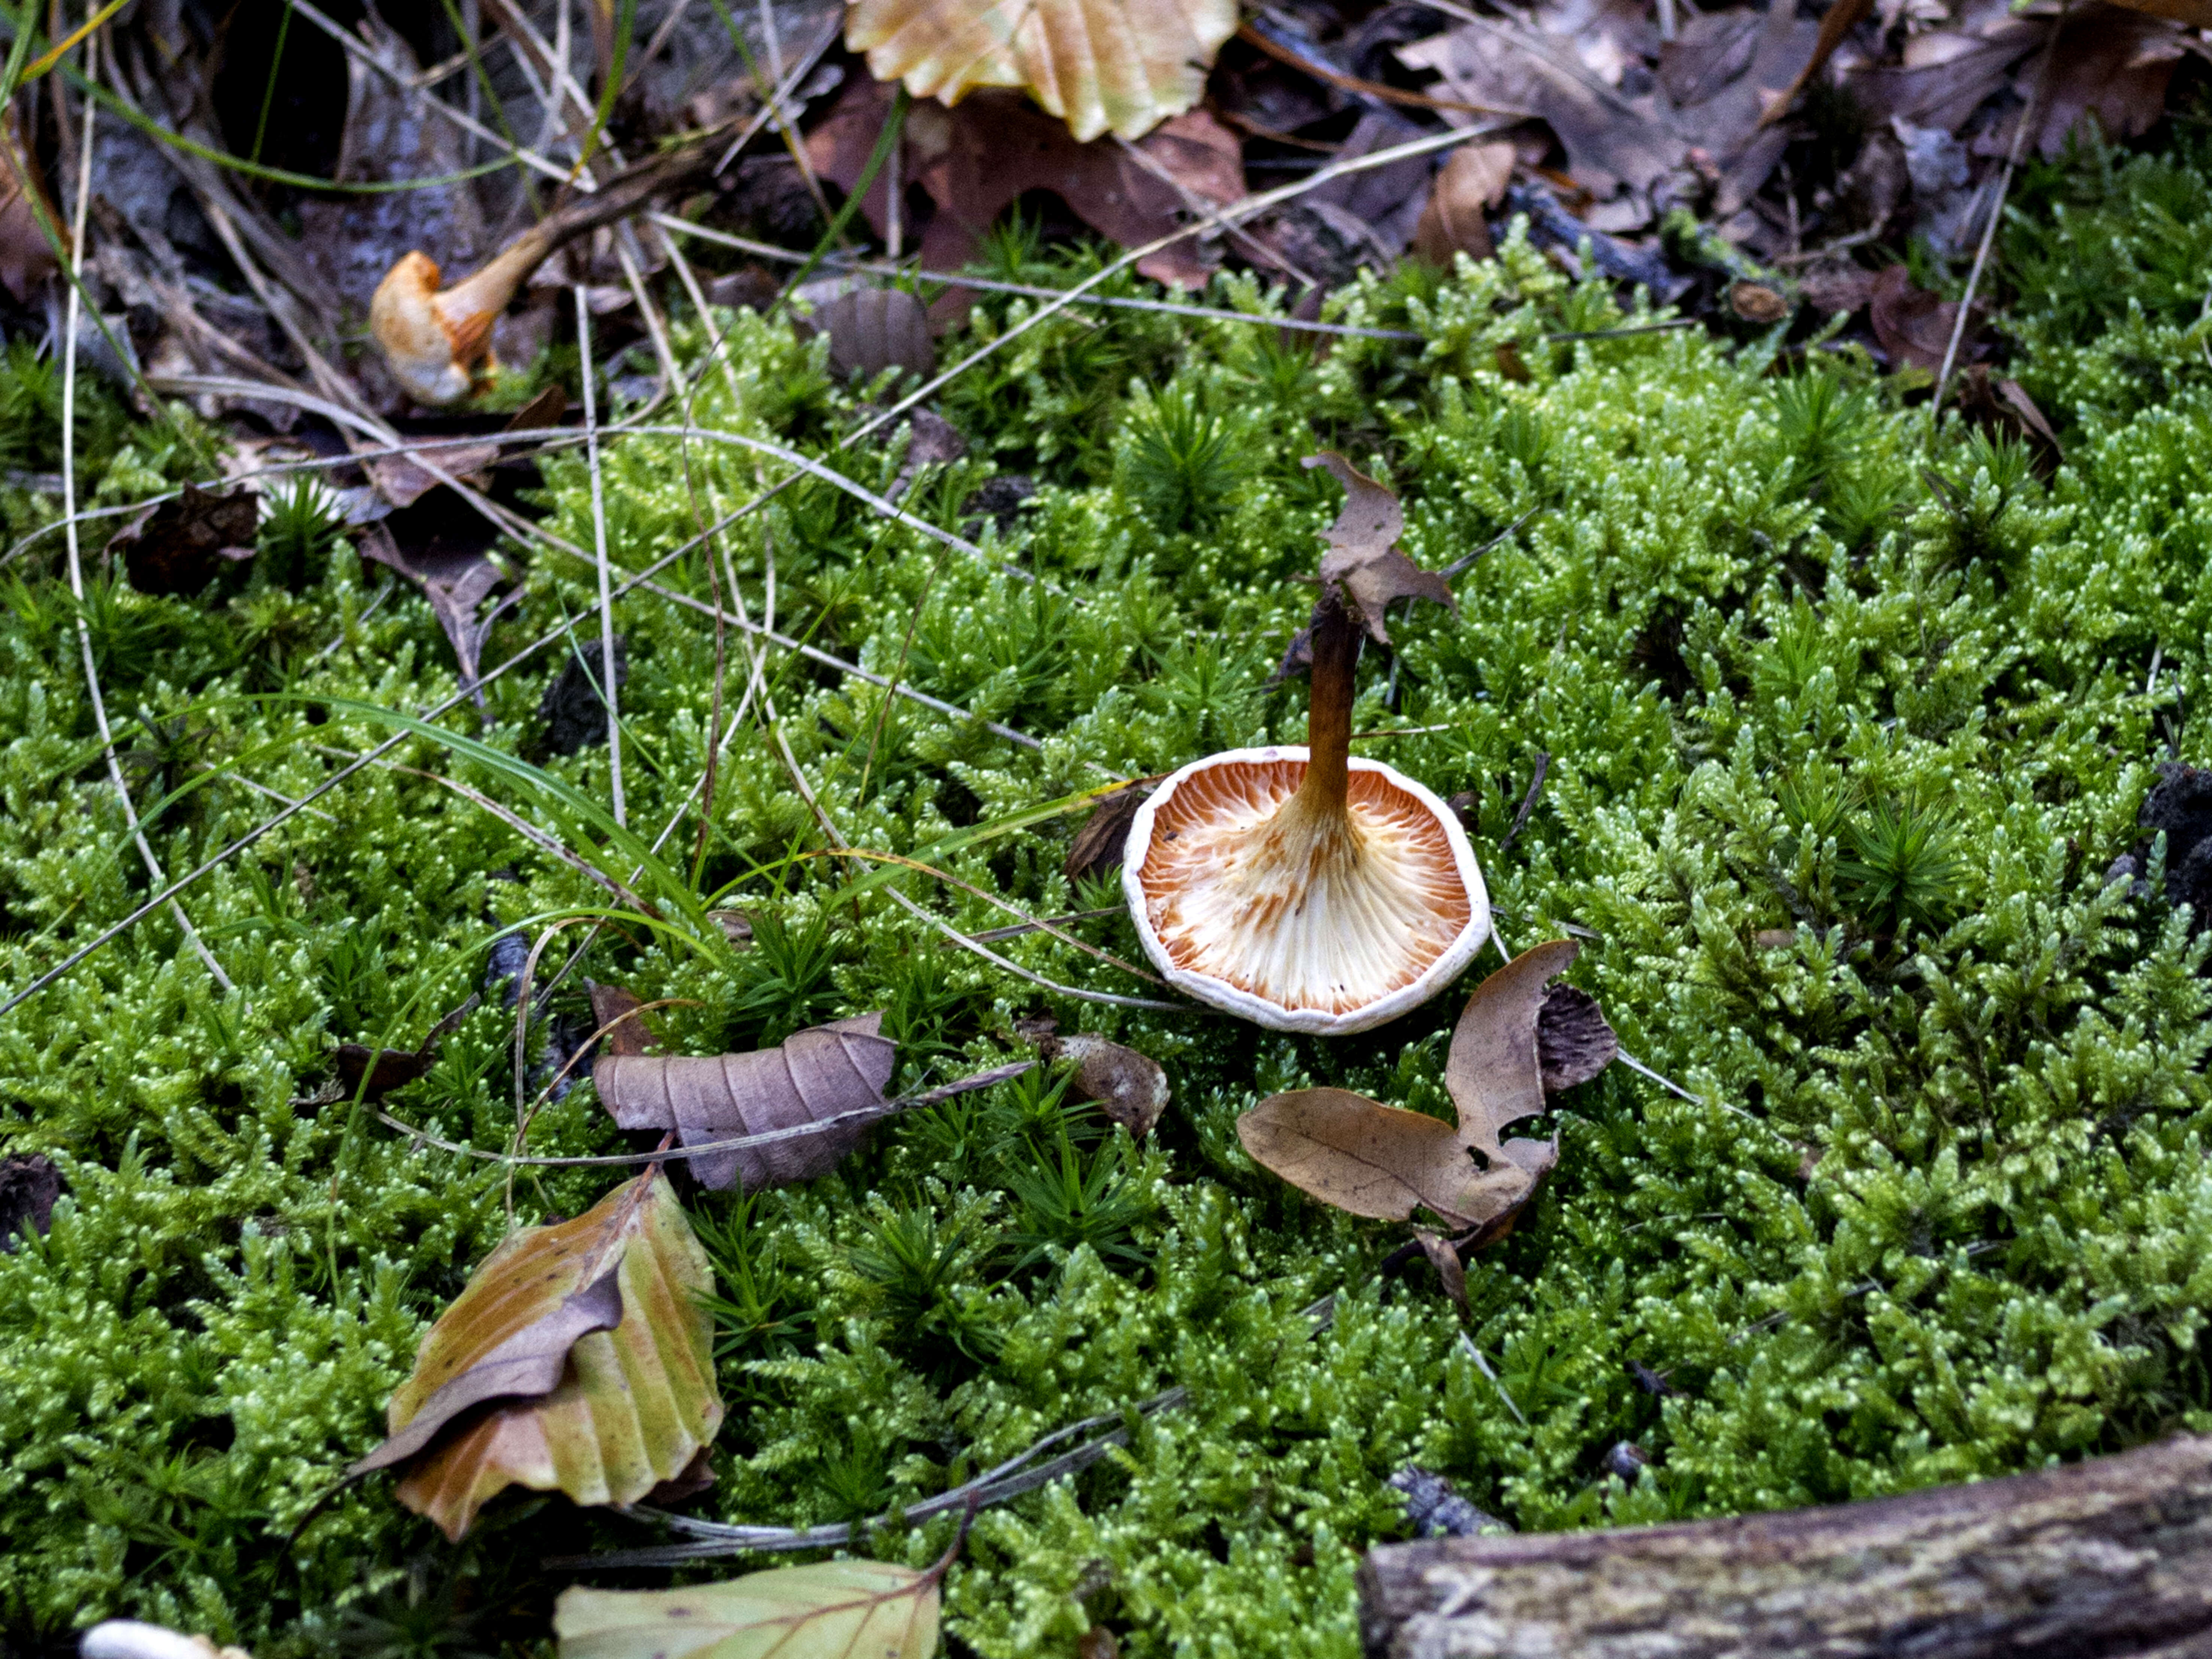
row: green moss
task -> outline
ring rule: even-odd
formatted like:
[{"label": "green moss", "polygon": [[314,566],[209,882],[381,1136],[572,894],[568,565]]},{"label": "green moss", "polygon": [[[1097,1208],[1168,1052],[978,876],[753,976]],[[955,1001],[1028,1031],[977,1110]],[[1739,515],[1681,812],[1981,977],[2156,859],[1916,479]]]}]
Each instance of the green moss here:
[{"label": "green moss", "polygon": [[[1335,489],[1298,459],[1334,445],[1404,493],[1407,547],[1425,565],[1456,558],[1532,515],[1460,579],[1458,612],[1393,618],[1396,662],[1364,665],[1356,729],[1417,728],[1372,745],[1442,794],[1471,791],[1475,843],[1516,948],[1574,923],[1595,934],[1574,971],[1695,1103],[1620,1067],[1560,1104],[1561,1164],[1528,1222],[1474,1261],[1463,1322],[1426,1280],[1369,1281],[1389,1231],[1317,1212],[1243,1157],[1233,1125],[1258,1095],[1331,1082],[1433,1110],[1455,997],[1379,1033],[1327,1042],[1042,992],[949,947],[887,900],[891,880],[964,932],[1003,925],[984,901],[906,871],[850,894],[851,862],[805,856],[822,841],[775,744],[750,722],[730,741],[697,892],[753,918],[740,953],[665,879],[669,931],[611,927],[584,969],[644,994],[692,1000],[659,1018],[691,1052],[777,1041],[800,1024],[880,1007],[902,1044],[902,1086],[995,1062],[1018,1017],[1046,1012],[1145,1048],[1169,1067],[1176,1101],[1141,1150],[1032,1078],[888,1125],[837,1173],[807,1188],[692,1201],[720,1276],[718,1350],[732,1406],[704,1512],[751,1522],[873,1515],[961,1481],[1055,1428],[1127,1413],[1127,1444],[1072,1481],[982,1514],[949,1591],[951,1629],[990,1659],[1071,1652],[1094,1620],[1136,1654],[1351,1654],[1358,1552],[1406,1529],[1385,1476],[1410,1458],[1450,1474],[1477,1503],[1527,1529],[1830,1502],[2024,1468],[2212,1424],[2204,1312],[2212,1304],[2204,944],[2105,871],[2134,843],[2160,739],[2208,696],[2202,642],[2212,623],[2208,326],[2173,296],[2120,313],[2094,292],[2030,295],[2020,374],[2062,424],[2066,462],[2040,479],[2019,453],[1904,406],[1850,351],[1780,365],[1691,330],[1558,342],[1631,321],[1518,240],[1496,263],[1364,283],[1337,297],[1339,320],[1413,329],[1427,343],[1346,338],[1324,356],[1273,330],[1119,311],[1058,318],[1018,337],[945,394],[970,457],[924,476],[906,504],[957,527],[994,467],[1033,471],[1042,487],[1006,536],[981,531],[989,561],[885,524],[848,495],[803,480],[729,534],[731,562],[759,615],[772,559],[778,627],[1043,741],[1038,752],[776,654],[764,663],[783,738],[853,846],[926,859],[975,887],[1058,915],[1113,902],[1061,875],[1067,814],[975,835],[1112,773],[1161,772],[1216,747],[1302,735],[1296,689],[1269,690]],[[498,1167],[422,1147],[345,1103],[313,1103],[335,1040],[410,1044],[481,979],[494,932],[601,907],[600,889],[472,805],[412,772],[371,769],[192,889],[186,902],[240,991],[221,997],[165,915],[107,948],[0,1027],[0,1127],[64,1168],[52,1234],[0,1259],[0,1607],[10,1630],[47,1638],[98,1615],[127,1613],[303,1653],[470,1610],[439,1639],[531,1642],[543,1635],[543,1554],[649,1540],[641,1524],[510,1496],[458,1552],[396,1507],[380,1482],[337,1496],[289,1551],[284,1546],[344,1466],[375,1439],[422,1329],[510,1224]],[[412,598],[363,617],[368,585],[295,523],[300,593],[276,583],[196,605],[103,588],[93,603],[111,707],[146,710],[134,765],[165,864],[184,869],[388,729],[283,692],[414,709],[454,690],[451,653]],[[69,611],[50,565],[28,568],[0,616],[0,904],[8,984],[21,984],[147,890],[92,743]],[[694,613],[638,592],[620,601],[629,820],[649,837],[681,809],[704,761],[714,642]],[[835,448],[860,393],[757,319],[731,322],[736,395],[717,371],[700,380],[701,422],[819,453],[883,489],[902,447]],[[607,534],[634,568],[750,498],[762,477],[748,453],[632,437],[608,451]],[[510,1013],[494,995],[392,1109],[449,1139],[507,1146],[514,1131]],[[2154,264],[2169,235],[2143,203],[2203,188],[2191,155],[2114,162],[2072,189],[2098,191],[2096,237]],[[565,835],[617,877],[629,874],[545,789],[459,746],[410,737],[393,758],[442,770]],[[538,555],[488,660],[580,612],[592,573]],[[520,752],[552,653],[461,710],[452,730]],[[994,948],[1060,984],[1123,994],[1145,989],[1117,969],[1032,933]],[[532,1121],[531,1146],[551,1153],[622,1150],[583,1086]],[[2089,234],[2039,181],[2007,255],[2013,270]],[[514,1217],[574,1214],[605,1187],[603,1171],[519,1176]],[[588,477],[575,459],[549,465],[550,528],[591,544]],[[948,351],[998,338],[1030,302],[992,301]],[[599,749],[548,763],[548,776],[604,796]],[[876,1551],[919,1561],[951,1523],[887,1534]],[[1500,854],[1539,750],[1551,757],[1542,798]],[[1604,1468],[1629,1437],[1652,1455],[1633,1483]],[[1135,954],[1126,923],[1083,923],[1085,936]],[[1175,1386],[1188,1402],[1146,1418],[1134,1407]],[[1007,240],[1000,257],[1036,276],[1036,248]]]}]

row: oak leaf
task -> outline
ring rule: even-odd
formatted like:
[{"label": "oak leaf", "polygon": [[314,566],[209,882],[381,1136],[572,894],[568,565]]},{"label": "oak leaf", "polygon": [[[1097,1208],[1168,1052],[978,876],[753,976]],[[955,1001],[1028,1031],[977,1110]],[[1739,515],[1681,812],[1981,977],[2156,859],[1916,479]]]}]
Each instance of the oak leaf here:
[{"label": "oak leaf", "polygon": [[[896,1043],[880,1035],[881,1013],[871,1013],[800,1030],[778,1048],[708,1057],[605,1055],[596,1063],[592,1077],[601,1101],[621,1127],[673,1129],[685,1147],[796,1127],[882,1106],[895,1061]],[[692,1173],[707,1188],[723,1190],[741,1179],[744,1191],[812,1179],[828,1172],[865,1137],[870,1120],[861,1120],[761,1146],[729,1149],[690,1159]]]},{"label": "oak leaf", "polygon": [[869,1560],[845,1559],[755,1572],[726,1583],[660,1590],[613,1591],[571,1587],[556,1601],[553,1621],[560,1659],[928,1659],[937,1650],[942,1564],[927,1571]]},{"label": "oak leaf", "polygon": [[849,0],[846,33],[848,49],[866,56],[870,71],[879,81],[902,80],[909,94],[956,106],[965,93],[980,87],[1022,88],[1085,143],[1109,130],[1132,141],[1200,102],[1206,70],[1239,23],[1236,0]]},{"label": "oak leaf", "polygon": [[354,1467],[354,1474],[405,1465],[396,1496],[458,1541],[485,1501],[511,1484],[562,1492],[580,1504],[633,1503],[684,1472],[718,1431],[723,1414],[712,1360],[712,1323],[701,1299],[712,1285],[711,1268],[663,1172],[657,1167],[616,1188],[583,1217],[517,1233],[495,1250],[422,1340],[414,1371],[389,1402],[390,1438]]},{"label": "oak leaf", "polygon": [[[1316,1199],[1350,1213],[1401,1221],[1423,1208],[1486,1241],[1501,1236],[1557,1159],[1557,1142],[1502,1138],[1510,1125],[1546,1109],[1547,1079],[1540,1029],[1555,991],[1550,982],[1571,963],[1579,948],[1572,941],[1553,941],[1533,948],[1490,976],[1476,989],[1455,1028],[1443,1079],[1457,1109],[1457,1127],[1341,1089],[1321,1088],[1272,1095],[1238,1120],[1239,1140],[1254,1160]],[[1584,1082],[1610,1060],[1612,1034],[1595,1003],[1562,999],[1555,1077]]]}]

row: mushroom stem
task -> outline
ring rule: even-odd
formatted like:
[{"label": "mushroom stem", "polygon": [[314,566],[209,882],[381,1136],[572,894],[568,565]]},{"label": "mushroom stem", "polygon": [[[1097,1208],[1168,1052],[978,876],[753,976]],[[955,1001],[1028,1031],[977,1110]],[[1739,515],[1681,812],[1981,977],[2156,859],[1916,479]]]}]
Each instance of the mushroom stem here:
[{"label": "mushroom stem", "polygon": [[1334,585],[1324,584],[1312,617],[1310,636],[1311,659],[1307,766],[1297,798],[1299,816],[1344,816],[1348,802],[1348,764],[1355,688],[1355,670],[1361,647],[1361,629]]}]

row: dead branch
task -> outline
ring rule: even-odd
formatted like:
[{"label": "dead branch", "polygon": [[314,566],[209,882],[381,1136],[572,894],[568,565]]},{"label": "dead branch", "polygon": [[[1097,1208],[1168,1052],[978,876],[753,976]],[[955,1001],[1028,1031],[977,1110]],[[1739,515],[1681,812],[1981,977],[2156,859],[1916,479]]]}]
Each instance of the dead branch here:
[{"label": "dead branch", "polygon": [[1506,1656],[1572,1655],[1577,1659],[1865,1659],[1906,1654],[1933,1659],[2204,1659],[2212,1654],[2212,1437],[2180,1438],[2067,1468],[1885,1499],[1702,1522],[1606,1532],[1447,1539],[1374,1548],[1359,1570],[1364,1650],[1376,1659],[1502,1659]]}]

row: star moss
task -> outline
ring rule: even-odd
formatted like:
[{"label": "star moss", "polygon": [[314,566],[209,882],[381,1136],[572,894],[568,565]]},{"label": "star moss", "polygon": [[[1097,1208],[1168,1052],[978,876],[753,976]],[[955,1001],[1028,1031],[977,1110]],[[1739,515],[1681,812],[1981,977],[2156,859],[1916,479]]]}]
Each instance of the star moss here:
[{"label": "star moss", "polygon": [[[803,478],[728,533],[731,562],[755,617],[772,561],[779,629],[1033,736],[1034,750],[777,651],[720,771],[696,889],[684,800],[704,766],[714,646],[697,613],[645,592],[620,600],[629,821],[650,835],[674,817],[660,928],[617,921],[592,937],[585,971],[647,997],[690,1000],[655,1017],[694,1054],[880,1008],[902,1047],[900,1087],[1002,1060],[1013,1020],[1048,1012],[1143,1049],[1168,1069],[1167,1115],[1141,1148],[1027,1077],[884,1125],[834,1176],[746,1201],[694,1193],[730,1411],[705,1515],[791,1525],[911,1505],[1082,1418],[1188,1389],[1073,1480],[980,1516],[948,1595],[949,1630],[989,1659],[1070,1652],[1103,1621],[1127,1652],[1349,1656],[1359,1551],[1407,1529],[1388,1476],[1409,1460],[1449,1475],[1474,1503],[1526,1529],[1626,1523],[1879,1495],[2110,1451],[2212,1417],[2205,945],[2155,880],[2106,882],[2169,743],[2193,738],[2212,624],[2212,353],[2202,314],[2203,145],[2161,159],[2097,161],[2022,181],[2017,374],[2060,428],[2057,470],[1954,419],[1932,428],[1862,354],[1670,330],[1562,340],[1635,323],[1516,239],[1449,278],[1411,270],[1336,296],[1336,320],[1415,331],[1421,341],[1344,337],[1323,356],[1269,328],[1127,311],[1061,315],[1030,330],[943,394],[968,458],[914,483],[908,509],[980,538],[989,557],[949,549]],[[419,775],[441,770],[533,819],[620,879],[628,862],[561,812],[554,783],[605,798],[605,750],[545,761],[542,775],[495,763],[528,748],[564,650],[498,681],[191,891],[185,905],[237,990],[221,994],[158,914],[0,1026],[0,1133],[68,1182],[50,1233],[0,1258],[0,1617],[27,1642],[106,1614],[140,1615],[246,1643],[266,1658],[542,1639],[548,1553],[653,1541],[644,1524],[511,1495],[456,1552],[374,1481],[284,1540],[378,1437],[415,1343],[510,1224],[579,1212],[612,1177],[500,1167],[420,1146],[346,1103],[312,1104],[337,1041],[412,1045],[471,989],[517,964],[498,928],[604,908],[605,895],[471,801]],[[1601,998],[1627,1049],[1696,1099],[1618,1067],[1559,1103],[1549,1187],[1510,1240],[1477,1256],[1464,1322],[1428,1280],[1370,1278],[1391,1231],[1319,1211],[1248,1163],[1232,1125],[1273,1091],[1331,1084],[1440,1111],[1443,1042],[1465,987],[1386,1030],[1340,1041],[1080,1001],[1001,972],[895,906],[827,843],[755,717],[764,690],[823,809],[853,847],[918,858],[1041,916],[1111,903],[1106,885],[1069,887],[1060,864],[1079,817],[992,830],[1041,804],[1241,744],[1299,740],[1304,699],[1268,672],[1310,603],[1310,569],[1335,488],[1298,459],[1325,447],[1404,497],[1411,554],[1435,568],[1521,526],[1459,578],[1458,612],[1392,618],[1395,661],[1370,653],[1354,729],[1439,796],[1471,793],[1471,836],[1516,949],[1574,924],[1594,935],[1573,976]],[[455,690],[451,653],[426,606],[331,544],[297,502],[270,535],[285,556],[196,602],[96,584],[85,608],[154,846],[185,869],[388,732],[343,701],[416,709]],[[20,985],[147,890],[96,750],[52,542],[22,559],[0,616],[0,912],[7,984]],[[734,382],[697,383],[700,425],[786,442],[890,489],[903,446],[834,447],[860,405],[786,329],[727,316]],[[763,476],[749,453],[641,435],[608,447],[606,529],[631,568],[749,498]],[[506,1146],[514,1133],[512,1017],[496,986],[389,1109],[449,1139]],[[580,614],[597,594],[588,568],[532,550],[487,661]],[[1039,932],[991,947],[1063,986],[1142,995],[1128,974]],[[580,1085],[538,1112],[537,1152],[624,1149]],[[886,878],[963,933],[1003,927],[1002,911],[908,870]],[[580,461],[550,462],[542,500],[563,538],[592,543]],[[579,975],[536,1024],[529,1069],[589,1027]],[[95,476],[122,499],[157,488],[165,461],[124,444]],[[963,504],[995,471],[1041,486],[1001,523]],[[874,1553],[921,1562],[951,1522],[879,1535]],[[948,355],[994,337],[1030,302],[992,300]],[[738,951],[677,887],[750,919]],[[1137,956],[1126,921],[1074,923],[1108,951]],[[1550,757],[1535,809],[1502,852],[1540,751]],[[1626,1482],[1606,1453],[1632,1438],[1650,1455]],[[674,591],[709,592],[696,558],[666,575]]]}]

